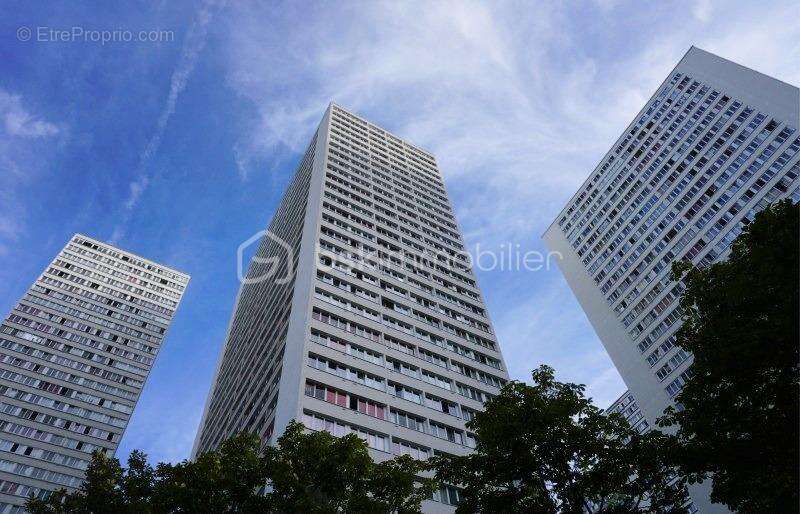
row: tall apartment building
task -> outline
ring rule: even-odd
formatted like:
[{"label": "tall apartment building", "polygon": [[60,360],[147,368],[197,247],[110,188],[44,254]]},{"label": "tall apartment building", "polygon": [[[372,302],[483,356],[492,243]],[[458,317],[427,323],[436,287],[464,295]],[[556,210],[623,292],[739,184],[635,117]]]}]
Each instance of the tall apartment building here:
[{"label": "tall apartment building", "polygon": [[[692,356],[673,346],[680,320],[677,308],[682,286],[669,280],[671,262],[687,259],[702,267],[726,257],[732,242],[758,210],[783,197],[800,198],[798,117],[800,93],[797,88],[694,47],[689,50],[560,213],[543,237],[550,250],[561,252],[560,268],[651,427],[691,375]],[[695,499],[702,513],[718,509]]]},{"label": "tall apartment building", "polygon": [[[641,434],[645,433],[651,428],[640,408],[636,399],[630,391],[626,391],[603,412],[606,415],[617,413],[623,416],[630,426],[637,430]],[[693,501],[689,501],[685,506],[687,514],[696,514],[700,511]],[[706,490],[694,491],[696,496],[700,493],[708,495]]]},{"label": "tall apartment building", "polygon": [[112,456],[118,445],[170,323],[188,283],[189,276],[83,235],[73,237],[31,287],[0,326],[0,514],[24,513],[22,506],[29,494],[43,498],[61,487],[71,490],[81,485],[93,451],[100,450]]},{"label": "tall apartment building", "polygon": [[[301,420],[310,430],[326,430],[337,436],[353,432],[366,441],[376,461],[405,453],[422,460],[440,452],[460,455],[469,452],[475,441],[464,425],[507,380],[506,369],[434,157],[331,103],[258,248],[240,290],[193,452],[208,451],[239,431],[257,432],[265,441],[273,441],[291,420]],[[450,512],[459,492],[447,486],[425,506],[427,512]]]},{"label": "tall apartment building", "polygon": [[635,398],[630,391],[625,391],[622,395],[609,406],[604,412],[607,415],[618,413],[622,415],[631,426],[636,429],[639,433],[643,433],[649,430],[650,426],[644,416]]}]

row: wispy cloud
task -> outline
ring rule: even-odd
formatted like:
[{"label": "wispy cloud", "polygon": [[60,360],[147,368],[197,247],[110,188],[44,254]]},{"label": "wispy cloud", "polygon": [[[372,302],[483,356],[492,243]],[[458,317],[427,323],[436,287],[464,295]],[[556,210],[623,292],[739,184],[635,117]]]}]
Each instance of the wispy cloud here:
[{"label": "wispy cloud", "polygon": [[542,276],[535,294],[521,300],[517,303],[507,305],[493,317],[511,377],[520,380],[528,380],[532,369],[541,364],[554,365],[559,380],[587,384],[587,395],[599,405],[604,406],[609,404],[624,390],[624,386],[616,370],[604,350],[597,342],[596,337],[570,291],[564,287],[562,277],[552,276]]},{"label": "wispy cloud", "polygon": [[18,194],[22,187],[34,180],[46,165],[45,145],[64,132],[64,127],[47,120],[31,112],[26,105],[22,96],[0,89],[0,254],[7,253],[7,246],[18,238],[25,226],[26,209]]},{"label": "wispy cloud", "polygon": [[710,20],[713,13],[713,5],[711,0],[696,0],[692,9],[692,14],[698,21],[703,22],[707,22]]},{"label": "wispy cloud", "polygon": [[[227,83],[252,106],[254,115],[234,149],[240,177],[245,178],[279,158],[302,150],[328,102],[334,100],[435,153],[444,173],[468,242],[490,248],[510,242],[541,249],[539,236],[653,91],[692,44],[790,81],[798,79],[800,27],[788,23],[797,7],[790,2],[773,4],[768,11],[749,4],[729,5],[723,11],[702,0],[674,6],[652,5],[644,9],[634,2],[606,1],[576,5],[558,2],[521,3],[499,2],[372,3],[297,11],[250,4],[234,4],[227,20],[232,29],[226,50],[230,58]],[[595,398],[611,401],[623,386],[563,280],[554,272],[516,276],[514,283],[527,286],[516,291],[492,278],[483,284],[494,313],[504,313],[497,321],[503,347],[521,378],[546,355],[573,380],[589,383]]]},{"label": "wispy cloud", "polygon": [[[385,125],[435,152],[447,177],[456,179],[477,177],[494,191],[509,192],[522,203],[533,195],[546,199],[574,188],[692,43],[790,80],[797,72],[785,55],[797,52],[800,29],[782,22],[793,7],[778,5],[754,18],[730,8],[724,15],[709,16],[701,1],[696,9],[704,24],[680,23],[685,12],[666,12],[675,19],[638,17],[620,18],[622,11],[640,12],[626,2],[592,13],[589,3],[573,12],[563,3],[539,3],[534,11],[512,3],[439,2],[430,5],[373,3],[356,8],[307,11],[304,23],[293,23],[290,31],[264,30],[265,26],[282,26],[296,14],[250,4],[233,6],[229,23],[237,28],[230,36],[228,84],[254,105],[256,117],[236,147],[237,162],[245,164],[281,148],[300,151],[330,99],[366,115],[377,112]],[[624,48],[618,39],[580,33],[602,22],[619,35],[635,22],[640,30],[626,35]],[[525,217],[533,207],[540,213],[553,213],[553,205],[529,204]],[[764,54],[756,58],[755,48]]]},{"label": "wispy cloud", "polygon": [[149,167],[154,156],[158,151],[170,119],[175,111],[178,99],[181,94],[185,89],[191,75],[206,44],[208,28],[216,9],[224,5],[224,1],[207,0],[202,4],[189,28],[184,40],[180,56],[171,76],[169,93],[160,114],[154,131],[140,155],[138,165],[134,175],[134,179],[129,183],[129,194],[123,203],[124,209],[121,221],[114,227],[110,240],[111,244],[116,244],[125,235],[127,225],[140,198],[151,181],[151,173]]},{"label": "wispy cloud", "polygon": [[59,127],[55,124],[38,118],[26,110],[22,104],[22,97],[19,95],[14,95],[4,90],[0,90],[0,117],[2,118],[4,127],[4,136],[9,137],[37,138],[53,136],[59,133]]},{"label": "wispy cloud", "polygon": [[132,210],[138,202],[139,198],[148,185],[149,183],[149,179],[145,174],[129,184],[129,194],[127,199],[124,203],[125,210]]}]

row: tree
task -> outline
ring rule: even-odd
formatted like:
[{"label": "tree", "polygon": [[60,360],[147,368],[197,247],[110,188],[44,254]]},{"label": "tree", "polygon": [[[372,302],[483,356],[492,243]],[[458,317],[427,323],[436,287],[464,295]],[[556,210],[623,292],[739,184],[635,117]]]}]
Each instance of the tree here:
[{"label": "tree", "polygon": [[584,385],[556,382],[553,368],[542,366],[532,372],[532,385],[514,381],[507,384],[467,426],[476,433],[477,450],[471,455],[441,457],[436,461],[438,479],[462,488],[458,513],[487,512],[515,512],[573,514],[673,514],[684,513],[688,498],[683,480],[676,476],[669,462],[669,438],[656,431],[641,436],[618,414],[606,416],[584,396]]},{"label": "tree", "polygon": [[190,513],[203,512],[226,513],[255,513],[270,512],[268,498],[261,493],[269,479],[269,469],[261,454],[261,441],[255,434],[242,433],[223,442],[218,450],[201,453],[195,461],[184,461],[177,464],[159,464],[156,469],[156,481],[151,501],[155,513]]},{"label": "tree", "polygon": [[127,470],[122,468],[118,460],[99,452],[94,454],[84,484],[75,492],[57,491],[45,500],[30,498],[25,507],[33,514],[104,514],[229,513],[246,514],[307,512],[320,514],[350,512],[411,514],[420,512],[422,501],[430,497],[435,489],[435,481],[421,476],[429,469],[429,464],[404,456],[378,463],[373,461],[363,440],[352,434],[338,438],[326,432],[307,432],[301,423],[291,422],[275,447],[269,446],[262,451],[260,438],[252,434],[242,433],[224,442],[218,450],[202,453],[193,461],[184,461],[177,464],[161,463],[154,469],[149,465],[145,454],[135,451],[129,457]]},{"label": "tree", "polygon": [[384,513],[395,512],[402,514],[421,512],[421,501],[430,497],[434,489],[433,480],[419,477],[428,467],[426,463],[404,456],[379,463],[373,461],[363,440],[352,434],[337,438],[325,431],[305,433],[303,424],[291,422],[275,446],[265,449],[265,459],[270,470],[271,488],[269,495],[271,503],[276,512],[336,513],[341,512]]},{"label": "tree", "polygon": [[75,503],[75,495],[68,494],[64,488],[53,492],[45,499],[36,498],[32,495],[27,499],[25,507],[30,514],[64,514],[81,512]]},{"label": "tree", "polygon": [[378,500],[377,508],[378,512],[401,514],[412,514],[420,512],[422,501],[429,499],[437,488],[436,480],[429,479],[421,479],[420,475],[430,469],[429,465],[414,459],[406,454],[375,465],[369,479],[368,488],[372,497]]},{"label": "tree", "polygon": [[798,352],[798,314],[800,307],[798,288],[798,234],[800,230],[800,205],[785,200],[761,212],[733,243],[729,259],[700,270],[687,262],[673,265],[673,278],[683,281],[686,287],[680,302],[683,324],[677,333],[676,346],[693,354],[692,375],[676,399],[681,409],[669,408],[659,424],[677,427],[681,468],[694,481],[712,479],[712,501],[719,502],[742,514],[770,512],[798,512],[798,467],[800,431]]},{"label": "tree", "polygon": [[[97,514],[109,514],[135,512],[127,508],[122,487],[124,476],[124,472],[117,459],[108,457],[103,452],[95,451],[86,472],[86,479],[82,485],[76,492],[68,493],[62,489],[52,494],[45,500],[38,499],[31,496],[26,503],[26,509],[32,514],[92,513]],[[131,459],[136,460],[141,454],[132,454]]]},{"label": "tree", "polygon": [[156,479],[155,472],[148,462],[146,454],[138,450],[134,450],[130,455],[128,459],[128,468],[124,471],[122,476],[118,483],[122,493],[122,500],[129,512],[134,512],[144,514],[152,512],[150,501],[153,494]]}]

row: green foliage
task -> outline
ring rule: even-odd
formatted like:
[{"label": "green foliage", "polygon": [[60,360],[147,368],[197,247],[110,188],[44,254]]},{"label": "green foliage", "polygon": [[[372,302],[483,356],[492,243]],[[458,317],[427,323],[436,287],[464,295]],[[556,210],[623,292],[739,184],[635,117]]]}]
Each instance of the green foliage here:
[{"label": "green foliage", "polygon": [[270,497],[276,512],[334,513],[339,512],[386,513],[394,511],[401,513],[420,513],[421,501],[431,496],[434,484],[430,479],[422,479],[416,476],[426,470],[426,464],[404,456],[377,464],[371,459],[365,442],[353,434],[338,438],[326,432],[303,434],[303,424],[292,422],[279,439],[276,446],[265,449],[266,460],[271,470],[271,488]]},{"label": "green foliage", "polygon": [[259,489],[267,484],[269,474],[267,466],[260,454],[260,439],[253,434],[243,433],[224,442],[217,451],[201,453],[195,461],[184,461],[175,465],[169,464],[159,464],[156,469],[156,481],[151,503],[155,513],[191,513],[195,512],[242,513],[268,512],[268,501],[265,496],[258,494]]},{"label": "green foliage", "polygon": [[82,512],[75,502],[78,496],[69,494],[63,489],[52,492],[46,501],[37,498],[31,497],[26,501],[26,508],[30,514],[62,514]]},{"label": "green foliage", "polygon": [[136,450],[129,455],[128,463],[128,467],[121,479],[121,488],[123,502],[126,506],[128,511],[140,513],[144,514],[152,512],[149,501],[153,494],[155,482],[155,473],[153,469],[147,461],[147,455],[140,451]]},{"label": "green foliage", "polygon": [[692,377],[676,398],[683,410],[669,409],[660,424],[678,427],[682,470],[694,481],[712,478],[712,500],[743,514],[771,512],[798,512],[798,470],[800,431],[798,352],[799,275],[798,238],[800,231],[800,206],[787,200],[761,212],[733,244],[729,259],[700,270],[684,262],[673,266],[674,279],[683,279],[686,286],[680,305],[685,322],[677,333],[676,345],[693,354]]},{"label": "green foliage", "polygon": [[657,432],[640,435],[619,415],[606,416],[584,396],[584,386],[555,381],[553,368],[542,366],[532,372],[532,385],[514,381],[506,385],[467,426],[479,436],[476,451],[471,455],[440,458],[437,463],[439,480],[463,487],[458,513],[487,512],[515,512],[577,514],[683,513],[687,498],[683,481],[676,478],[667,458],[667,437]]},{"label": "green foliage", "polygon": [[374,467],[374,471],[370,475],[368,488],[371,492],[372,497],[379,500],[378,508],[379,512],[390,512],[398,514],[412,514],[420,511],[422,501],[429,499],[437,488],[437,482],[432,479],[420,480],[419,476],[431,468],[428,464],[414,459],[407,455],[403,455],[389,460],[384,461]]},{"label": "green foliage", "polygon": [[[686,483],[712,479],[712,499],[742,514],[797,512],[800,427],[798,325],[800,306],[798,248],[800,205],[785,201],[757,215],[755,220],[733,244],[730,259],[701,270],[684,263],[674,265],[674,277],[687,285],[680,302],[684,320],[675,344],[694,355],[693,375],[677,398],[682,410],[668,409],[660,424],[678,428],[675,437],[653,431],[640,436],[620,415],[606,416],[584,396],[584,386],[555,381],[554,370],[544,365],[532,372],[532,385],[514,381],[506,385],[467,426],[477,435],[477,451],[467,456],[435,457],[436,479],[462,488],[458,513],[521,512],[563,514],[684,514]],[[308,433],[300,423],[292,422],[274,446],[263,449],[257,436],[245,433],[224,442],[218,450],[199,455],[197,460],[151,467],[143,453],[133,451],[124,470],[117,459],[94,453],[85,482],[77,492],[57,491],[46,500],[30,499],[26,508],[33,514],[290,513],[417,513],[436,488],[437,480],[422,478],[433,466],[405,456],[377,463],[371,459],[365,442],[354,435],[338,438],[324,432]]]},{"label": "green foliage", "polygon": [[[120,486],[124,481],[124,472],[117,459],[108,457],[104,453],[95,451],[92,456],[91,462],[86,473],[86,480],[77,492],[69,494],[64,490],[57,491],[46,500],[30,498],[25,506],[31,514],[55,514],[78,513],[111,514],[142,512],[148,512],[133,510],[134,506],[126,504],[125,494]],[[141,453],[131,454],[131,461],[138,459]]]},{"label": "green foliage", "polygon": [[184,461],[175,465],[162,463],[153,470],[143,453],[137,451],[130,454],[127,470],[121,467],[119,461],[99,453],[94,453],[84,485],[76,492],[57,491],[45,501],[31,498],[26,508],[33,514],[95,514],[238,513],[242,514],[307,512],[320,514],[349,512],[410,514],[420,512],[422,501],[430,497],[435,487],[435,480],[417,476],[428,471],[428,464],[404,456],[379,463],[372,462],[365,442],[354,435],[337,438],[325,432],[307,433],[301,423],[291,422],[275,446],[262,450],[259,438],[252,434],[241,434],[224,442],[217,451],[203,453],[194,461]]}]

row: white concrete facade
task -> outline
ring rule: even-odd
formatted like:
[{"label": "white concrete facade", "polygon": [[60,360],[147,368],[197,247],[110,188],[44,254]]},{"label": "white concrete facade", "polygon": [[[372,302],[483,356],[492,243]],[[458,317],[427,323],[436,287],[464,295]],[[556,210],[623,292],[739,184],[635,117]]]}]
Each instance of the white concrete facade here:
[{"label": "white concrete facade", "polygon": [[[465,424],[508,379],[507,372],[434,157],[331,103],[291,183],[247,272],[253,282],[242,285],[193,453],[215,448],[221,441],[245,429],[259,434],[265,442],[273,442],[291,420],[303,421],[311,430],[328,430],[335,434],[355,433],[367,441],[374,459],[382,460],[404,453],[424,459],[437,453],[466,454],[475,443]],[[447,486],[425,505],[425,512],[452,512],[458,492]],[[274,276],[257,280],[267,270],[264,261],[275,256],[281,269],[293,261],[289,280],[278,284]]]},{"label": "white concrete facade", "polygon": [[[800,198],[798,117],[800,94],[797,88],[694,47],[690,49],[560,213],[543,237],[549,249],[563,254],[558,265],[651,427],[677,394],[691,373],[691,356],[673,346],[674,334],[681,323],[676,309],[682,285],[669,281],[671,262],[686,259],[702,267],[726,257],[729,245],[758,210],[784,197]],[[718,505],[710,505],[705,493],[692,490],[695,503],[702,513],[727,512]]]},{"label": "white concrete facade", "polygon": [[0,326],[0,514],[25,512],[22,506],[29,495],[45,498],[56,489],[74,490],[82,483],[93,451],[97,450],[114,455],[169,326],[189,281],[188,275],[77,233],[40,276]]},{"label": "white concrete facade", "polygon": [[609,406],[604,412],[607,415],[615,413],[621,414],[630,425],[640,433],[644,433],[651,428],[646,419],[644,419],[644,415],[638,405],[638,403],[630,391],[625,391],[622,395]]}]

